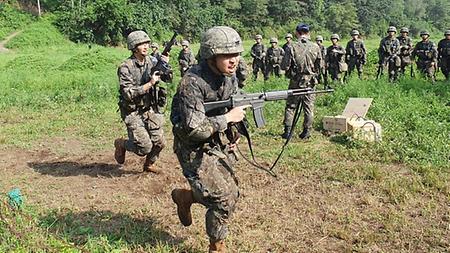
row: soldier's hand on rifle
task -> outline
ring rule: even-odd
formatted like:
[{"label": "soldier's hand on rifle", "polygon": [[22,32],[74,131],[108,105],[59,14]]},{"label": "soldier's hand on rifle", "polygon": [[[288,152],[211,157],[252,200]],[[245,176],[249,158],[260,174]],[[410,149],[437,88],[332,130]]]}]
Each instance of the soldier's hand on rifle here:
[{"label": "soldier's hand on rifle", "polygon": [[246,108],[251,107],[251,105],[246,105],[242,106],[236,107],[231,110],[225,114],[225,116],[227,123],[234,123],[242,121],[245,117],[246,112],[245,111]]},{"label": "soldier's hand on rifle", "polygon": [[163,62],[168,63],[169,63],[169,56],[163,55],[161,55],[160,58]]},{"label": "soldier's hand on rifle", "polygon": [[150,81],[145,84],[144,85],[144,91],[148,91],[151,87],[158,83],[161,79],[160,73],[159,71],[155,71],[151,77]]}]

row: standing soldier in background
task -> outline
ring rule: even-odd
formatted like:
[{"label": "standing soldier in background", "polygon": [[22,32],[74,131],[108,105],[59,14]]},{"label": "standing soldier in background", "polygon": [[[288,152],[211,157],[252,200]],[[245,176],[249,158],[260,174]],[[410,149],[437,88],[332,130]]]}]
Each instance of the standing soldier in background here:
[{"label": "standing soldier in background", "polygon": [[278,46],[278,39],[276,38],[272,38],[270,39],[271,47],[267,49],[266,58],[266,69],[264,77],[264,81],[265,80],[269,79],[270,75],[274,73],[276,77],[280,77],[280,65],[283,57],[285,53],[283,49],[279,47]]},{"label": "standing soldier in background", "polygon": [[446,80],[450,80],[450,30],[446,30],[444,34],[445,38],[439,41],[438,45],[439,63],[439,68],[440,66],[442,72],[446,78]]},{"label": "standing soldier in background", "polygon": [[378,79],[385,68],[388,67],[389,77],[389,81],[393,81],[397,80],[399,69],[401,66],[401,60],[398,55],[400,51],[400,44],[399,40],[395,37],[397,30],[395,26],[390,26],[387,31],[388,36],[384,38],[380,41],[380,45],[378,50],[379,58],[379,66],[377,76]]},{"label": "standing soldier in background", "polygon": [[411,54],[413,50],[413,43],[412,39],[408,36],[409,34],[409,29],[405,27],[402,27],[400,31],[401,35],[397,37],[400,43],[400,52],[399,54],[401,61],[400,73],[403,75],[405,74],[405,69],[406,71],[407,66],[411,66],[411,77],[414,75],[412,65]]},{"label": "standing soldier in background", "polygon": [[[119,66],[118,71],[118,75],[120,87],[119,92],[119,107],[122,119],[126,125],[129,139],[117,138],[114,143],[115,149],[115,160],[120,164],[125,163],[125,155],[126,151],[130,151],[140,156],[147,156],[142,169],[146,172],[151,172],[158,173],[159,171],[154,164],[165,145],[165,141],[162,126],[164,122],[164,116],[162,110],[165,105],[165,94],[163,90],[155,86],[160,79],[164,79],[154,68],[158,63],[158,59],[148,56],[148,52],[150,39],[146,33],[142,31],[134,31],[128,35],[127,40],[128,49],[132,51],[132,55]],[[169,58],[165,56],[161,56],[159,60],[162,65],[166,68],[170,68],[168,64]]]},{"label": "standing soldier in background", "polygon": [[421,31],[420,34],[422,41],[418,42],[413,50],[412,55],[414,58],[417,57],[416,63],[418,68],[423,75],[426,75],[427,78],[430,78],[433,83],[435,82],[435,74],[437,66],[437,62],[438,52],[435,43],[429,40],[430,35],[428,31]]},{"label": "standing soldier in background", "polygon": [[[286,52],[281,65],[281,70],[292,69],[292,77],[289,84],[289,89],[314,88],[317,83],[317,76],[320,70],[321,58],[321,54],[319,46],[315,43],[310,41],[310,29],[308,25],[301,23],[296,28],[296,34],[299,41],[292,44],[292,50]],[[302,139],[307,139],[310,137],[314,114],[314,107],[315,95],[313,94],[296,97],[289,97],[286,102],[284,121],[284,133],[282,134],[282,138],[288,138],[291,131],[295,113],[297,106],[301,105],[304,112],[303,130],[299,137]]]},{"label": "standing soldier in background", "polygon": [[181,44],[182,48],[182,49],[179,54],[178,59],[180,69],[180,73],[181,77],[183,77],[187,70],[195,64],[196,64],[195,56],[194,55],[190,49],[189,46],[190,45],[188,41],[187,40],[183,40]]},{"label": "standing soldier in background", "polygon": [[174,150],[182,168],[183,174],[190,185],[190,189],[173,189],[172,198],[177,206],[177,214],[182,224],[189,227],[192,223],[191,204],[198,203],[207,208],[205,225],[207,234],[210,240],[209,253],[226,253],[225,240],[228,234],[228,222],[234,211],[239,195],[239,190],[234,170],[235,157],[234,152],[237,140],[229,135],[236,129],[231,127],[233,123],[241,122],[245,116],[244,106],[231,109],[222,108],[209,112],[205,112],[204,103],[229,99],[231,95],[238,93],[238,86],[235,73],[243,48],[242,42],[238,33],[232,27],[218,26],[210,29],[202,34],[200,49],[201,53],[200,63],[187,72],[180,82],[172,103],[171,118],[174,136]]},{"label": "standing soldier in background", "polygon": [[326,61],[326,49],[323,44],[323,37],[319,35],[318,35],[315,40],[317,45],[319,46],[321,53],[321,60],[320,69],[318,77],[318,83],[324,84],[325,89],[329,88],[328,87],[326,64],[325,59]]},{"label": "standing soldier in background", "polygon": [[[292,41],[293,37],[291,33],[287,33],[285,36],[286,42],[282,47],[283,50],[286,54],[286,52],[291,50],[292,46]],[[290,69],[286,69],[288,70],[285,70],[285,74],[286,78],[291,78],[292,74],[290,71]]]},{"label": "standing soldier in background", "polygon": [[161,55],[158,49],[159,49],[159,45],[155,42],[151,43],[151,45],[152,52],[153,53],[149,54],[157,59],[160,59]]},{"label": "standing soldier in background", "polygon": [[345,56],[346,52],[344,48],[338,43],[340,39],[338,34],[332,34],[331,39],[332,45],[327,48],[326,55],[326,68],[328,73],[333,81],[338,81],[343,84],[342,73],[347,71],[348,67],[345,61]]},{"label": "standing soldier in background", "polygon": [[253,79],[257,81],[257,76],[260,69],[264,76],[265,73],[265,61],[266,51],[265,47],[262,43],[262,36],[258,34],[258,35],[255,36],[255,39],[256,43],[252,46],[251,51],[251,55],[253,59],[252,67],[253,69]]},{"label": "standing soldier in background", "polygon": [[346,81],[350,77],[352,72],[356,67],[358,74],[359,79],[362,79],[363,67],[365,65],[367,57],[366,49],[363,41],[359,37],[360,34],[358,30],[352,30],[351,32],[352,40],[349,41],[346,46],[346,61],[348,65],[348,71],[345,76]]},{"label": "standing soldier in background", "polygon": [[248,68],[243,56],[240,56],[239,62],[238,65],[236,72],[236,76],[238,80],[238,84],[239,88],[243,88],[245,84],[246,83],[244,83],[248,76]]}]

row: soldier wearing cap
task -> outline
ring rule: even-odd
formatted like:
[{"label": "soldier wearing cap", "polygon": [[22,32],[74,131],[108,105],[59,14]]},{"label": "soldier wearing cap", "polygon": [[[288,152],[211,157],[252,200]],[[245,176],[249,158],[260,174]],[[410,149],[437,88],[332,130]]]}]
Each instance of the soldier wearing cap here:
[{"label": "soldier wearing cap", "polygon": [[346,50],[342,47],[339,43],[340,38],[338,34],[332,34],[330,38],[332,43],[332,45],[327,48],[326,57],[326,68],[332,80],[336,82],[343,83],[343,78],[342,73],[345,73],[347,71],[348,67],[345,61]]},{"label": "soldier wearing cap", "polygon": [[318,76],[318,83],[327,85],[327,78],[326,73],[327,75],[326,66],[326,61],[325,63],[326,55],[326,49],[324,45],[323,44],[323,38],[321,35],[317,35],[315,40],[317,45],[319,46],[321,53],[321,57],[320,72]]},{"label": "soldier wearing cap", "polygon": [[429,40],[430,34],[428,31],[421,31],[420,34],[422,41],[418,42],[414,48],[412,55],[416,60],[417,68],[419,71],[433,82],[435,82],[435,74],[437,67],[438,61],[437,56],[438,58],[438,52],[435,43]]},{"label": "soldier wearing cap", "polygon": [[265,80],[269,79],[270,75],[275,74],[276,77],[280,77],[280,65],[283,57],[285,53],[283,49],[279,47],[278,46],[278,39],[276,38],[271,38],[270,41],[271,47],[268,48],[266,54],[266,69],[264,77]]},{"label": "soldier wearing cap", "polygon": [[380,41],[380,45],[378,49],[379,59],[379,65],[383,70],[388,66],[389,77],[389,81],[393,81],[397,80],[399,69],[401,66],[401,60],[399,56],[400,50],[400,43],[396,36],[397,30],[395,26],[390,26],[387,31],[388,35]]},{"label": "soldier wearing cap", "polygon": [[367,57],[366,49],[363,41],[359,38],[360,34],[358,30],[352,30],[351,32],[352,40],[349,41],[346,46],[346,61],[348,65],[348,71],[345,77],[346,81],[351,75],[351,74],[356,67],[359,79],[362,79],[363,67],[365,65]]},{"label": "soldier wearing cap", "polygon": [[235,156],[233,151],[236,147],[236,139],[225,133],[233,133],[234,129],[231,124],[244,120],[245,114],[244,107],[237,107],[229,110],[225,108],[205,113],[204,103],[213,101],[226,100],[238,92],[238,82],[235,74],[243,48],[240,36],[234,29],[224,26],[216,26],[202,33],[200,51],[201,59],[199,64],[191,68],[181,80],[172,103],[171,121],[173,125],[174,141],[174,150],[182,168],[183,174],[190,185],[190,189],[173,189],[172,194],[172,200],[176,203],[178,216],[183,226],[189,226],[193,223],[190,209],[192,204],[199,203],[207,208],[206,217],[206,229],[210,242],[209,253],[225,253],[225,239],[228,234],[228,225],[230,217],[233,213],[239,196],[239,191],[234,169]]},{"label": "soldier wearing cap", "polygon": [[178,60],[180,69],[180,73],[181,77],[183,77],[187,70],[195,64],[196,64],[196,60],[194,55],[189,47],[190,45],[189,41],[185,40],[183,40],[181,44],[182,48],[178,56]]},{"label": "soldier wearing cap", "polygon": [[150,55],[158,59],[160,58],[161,54],[159,51],[159,46],[156,42],[152,42],[151,45],[152,53]]},{"label": "soldier wearing cap", "polygon": [[400,71],[401,74],[404,74],[407,67],[408,66],[412,64],[411,55],[412,52],[414,48],[412,39],[409,36],[409,29],[406,27],[404,27],[400,29],[400,36],[397,37],[400,43],[400,51],[399,56],[401,60],[401,64]]},{"label": "soldier wearing cap", "polygon": [[448,81],[450,78],[450,74],[449,76],[450,70],[450,30],[446,30],[444,33],[444,39],[440,40],[438,44],[439,68],[440,67],[442,72]]},{"label": "soldier wearing cap", "polygon": [[[314,89],[320,69],[321,59],[321,54],[319,46],[315,43],[310,41],[310,28],[307,24],[299,23],[296,28],[296,34],[298,41],[292,44],[292,50],[286,52],[281,65],[281,70],[292,69],[292,77],[289,84],[289,89],[310,88]],[[284,133],[282,134],[282,138],[288,138],[291,131],[296,109],[300,104],[304,113],[303,130],[299,136],[302,139],[308,139],[311,134],[314,115],[314,107],[315,95],[313,94],[296,97],[290,97],[286,102],[284,121]]]},{"label": "soldier wearing cap", "polygon": [[128,35],[127,40],[128,48],[133,54],[120,65],[117,72],[120,86],[119,91],[119,107],[122,119],[127,127],[128,139],[119,138],[115,140],[114,144],[115,148],[115,160],[120,164],[124,164],[126,151],[132,152],[140,156],[147,156],[142,169],[146,172],[151,172],[158,173],[159,171],[155,165],[157,159],[165,144],[162,126],[164,122],[163,108],[165,105],[165,92],[163,88],[155,86],[159,80],[168,81],[156,71],[153,70],[157,63],[167,69],[171,68],[168,64],[169,58],[165,56],[161,56],[158,63],[158,59],[148,56],[148,52],[150,40],[149,36],[143,31],[134,31]]},{"label": "soldier wearing cap", "polygon": [[256,43],[252,46],[251,51],[251,55],[253,59],[252,67],[253,71],[253,79],[256,80],[258,75],[258,72],[261,71],[264,76],[265,70],[265,63],[266,49],[264,45],[262,43],[262,35],[257,34],[255,37],[255,41]]}]

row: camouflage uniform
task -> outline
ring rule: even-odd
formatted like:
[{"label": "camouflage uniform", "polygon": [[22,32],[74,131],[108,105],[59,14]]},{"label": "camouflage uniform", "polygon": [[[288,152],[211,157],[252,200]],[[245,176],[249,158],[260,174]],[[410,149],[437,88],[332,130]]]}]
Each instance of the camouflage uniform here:
[{"label": "camouflage uniform", "polygon": [[366,49],[363,41],[359,39],[354,40],[354,38],[347,43],[346,48],[346,61],[348,65],[348,71],[346,75],[346,77],[350,77],[352,72],[355,68],[357,69],[359,78],[362,79],[363,67],[363,66],[366,62]]},{"label": "camouflage uniform", "polygon": [[[287,35],[286,33],[285,39],[287,40],[285,44],[282,47],[283,50],[286,54],[286,52],[291,50],[292,48],[292,38],[293,38],[292,34],[288,33]],[[285,69],[285,74],[286,78],[290,78],[292,75],[292,74],[288,68],[286,71]]]},{"label": "camouflage uniform", "polygon": [[152,50],[154,48],[157,50],[151,52],[153,53],[149,54],[157,59],[160,59],[161,58],[161,54],[158,50],[159,46],[157,43],[152,43],[151,46]]},{"label": "camouflage uniform", "polygon": [[321,36],[317,36],[316,38],[316,42],[320,49],[321,53],[321,60],[319,74],[317,79],[318,81],[318,83],[323,84],[326,86],[327,86],[327,78],[326,61],[325,63],[326,57],[326,53],[327,49],[325,47],[322,43],[323,41],[323,37]]},{"label": "camouflage uniform", "polygon": [[414,48],[412,55],[413,57],[417,57],[416,63],[418,68],[421,73],[425,75],[429,78],[434,82],[435,80],[435,74],[438,61],[437,59],[438,55],[437,47],[433,42],[428,39],[427,40],[418,42]]},{"label": "camouflage uniform", "polygon": [[[174,141],[174,149],[183,170],[183,174],[187,179],[191,187],[194,202],[202,204],[208,209],[206,213],[206,230],[211,242],[223,241],[228,233],[228,221],[235,208],[239,195],[238,184],[233,169],[235,158],[234,154],[228,151],[228,141],[224,136],[231,131],[224,115],[228,110],[225,108],[205,113],[204,102],[216,101],[228,99],[233,94],[238,93],[238,81],[236,75],[228,76],[215,73],[208,65],[206,51],[202,51],[203,60],[188,71],[181,81],[172,103],[171,121],[173,125]],[[232,28],[219,26],[209,29],[202,37],[202,48],[204,43],[216,40],[220,41],[228,40],[233,42],[230,51],[239,53],[243,51],[242,43],[239,36]],[[216,47],[209,55],[221,54]]]},{"label": "camouflage uniform", "polygon": [[251,55],[253,59],[252,65],[253,73],[253,77],[255,81],[257,78],[258,72],[261,71],[264,75],[265,71],[265,56],[266,50],[265,46],[261,43],[256,43],[252,46],[251,51]]},{"label": "camouflage uniform", "polygon": [[239,88],[243,88],[245,84],[244,83],[248,76],[247,64],[246,63],[243,57],[241,55],[239,62],[236,72],[236,76],[238,80],[238,82]]},{"label": "camouflage uniform", "polygon": [[[280,65],[282,61],[282,59],[285,53],[283,49],[276,46],[273,46],[267,49],[266,58],[266,69],[264,77],[266,81],[273,72],[277,77],[280,77]],[[277,40],[275,40],[271,39],[271,43],[277,43]]]},{"label": "camouflage uniform", "polygon": [[341,74],[346,71],[347,71],[346,66],[345,59],[346,51],[342,46],[337,44],[338,45],[332,45],[327,48],[326,57],[326,66],[328,73],[333,81],[337,81],[342,82],[342,78],[343,78]]},{"label": "camouflage uniform", "polygon": [[[143,84],[149,82],[151,77],[150,75],[152,68],[157,64],[157,59],[153,57],[147,56],[144,62],[140,63],[133,55],[121,64],[118,70],[118,76],[120,85],[119,94],[119,106],[122,120],[126,123],[128,138],[125,143],[125,149],[141,156],[147,155],[148,162],[153,163],[157,160],[159,154],[165,145],[164,133],[163,132],[164,116],[160,111],[160,107],[165,105],[165,101],[158,101],[155,105],[155,100],[152,94],[153,87],[148,91],[143,91]],[[157,91],[162,95],[163,89]]]},{"label": "camouflage uniform", "polygon": [[402,28],[401,31],[402,33],[406,33],[406,36],[401,35],[397,37],[400,43],[400,49],[399,56],[401,60],[401,64],[400,71],[401,74],[404,74],[407,67],[408,66],[412,64],[411,54],[413,50],[413,42],[412,40],[407,34],[410,30],[406,28]]},{"label": "camouflage uniform", "polygon": [[[319,46],[305,37],[301,37],[298,42],[293,43],[291,51],[286,52],[281,65],[281,69],[284,70],[292,68],[293,76],[290,80],[289,89],[296,89],[309,87],[313,88],[317,82],[317,76],[319,72],[321,61],[321,52]],[[284,121],[285,133],[282,138],[286,138],[286,134],[290,131],[293,123],[295,111],[300,99],[304,113],[303,130],[302,134],[307,133],[309,138],[309,131],[311,130],[314,116],[314,108],[315,94],[296,97],[289,97],[286,103]],[[307,26],[303,24],[299,24],[297,28]],[[309,33],[309,27],[305,28]]]},{"label": "camouflage uniform", "polygon": [[185,49],[187,50],[182,49],[179,54],[178,56],[178,60],[180,68],[180,75],[183,77],[187,70],[195,64],[196,62],[195,56],[189,48]]},{"label": "camouflage uniform", "polygon": [[[398,39],[394,36],[387,36],[381,40],[378,51],[379,57],[379,64],[383,69],[388,67],[389,76],[389,80],[392,81],[396,80],[398,76],[398,72],[401,65],[401,60],[398,55],[400,52],[400,43]],[[390,27],[388,31],[397,31],[392,27]]]},{"label": "camouflage uniform", "polygon": [[[441,40],[440,40],[438,44],[439,62],[439,68],[440,66],[442,72],[448,81],[450,78],[450,39],[445,38]],[[450,35],[450,30],[447,30],[444,35],[446,36]]]}]

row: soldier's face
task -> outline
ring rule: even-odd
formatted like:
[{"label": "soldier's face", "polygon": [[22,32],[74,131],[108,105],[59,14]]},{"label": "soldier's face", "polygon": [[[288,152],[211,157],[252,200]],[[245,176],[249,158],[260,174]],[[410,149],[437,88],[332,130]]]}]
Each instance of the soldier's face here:
[{"label": "soldier's face", "polygon": [[287,37],[289,38],[286,38],[286,41],[289,42],[291,41],[291,38]]},{"label": "soldier's face", "polygon": [[256,39],[256,41],[259,45],[261,43],[261,39]]},{"label": "soldier's face", "polygon": [[396,33],[394,32],[388,32],[388,35],[391,37],[395,36]]},{"label": "soldier's face", "polygon": [[276,47],[277,45],[277,43],[271,43],[272,47]]},{"label": "soldier's face", "polygon": [[358,36],[359,35],[352,35],[353,40],[357,40]]},{"label": "soldier's face", "polygon": [[430,37],[427,35],[422,35],[421,37],[423,41],[424,39],[424,41],[428,39]]},{"label": "soldier's face", "polygon": [[402,37],[407,37],[408,35],[408,33],[407,32],[403,32],[401,33]]},{"label": "soldier's face", "polygon": [[332,44],[335,45],[337,44],[338,40],[336,39],[331,39]]},{"label": "soldier's face", "polygon": [[135,50],[136,53],[142,56],[146,56],[148,55],[149,43],[142,43],[138,45]]},{"label": "soldier's face", "polygon": [[237,67],[239,62],[239,54],[237,53],[235,54],[225,54],[217,55],[215,58],[215,62],[217,70],[221,73],[225,75],[231,75],[236,72]]},{"label": "soldier's face", "polygon": [[154,52],[159,48],[156,47],[152,47],[152,51]]},{"label": "soldier's face", "polygon": [[322,42],[321,40],[317,40],[316,42],[319,46],[320,44],[321,46]]},{"label": "soldier's face", "polygon": [[448,40],[450,40],[450,35],[445,35],[445,38]]}]

